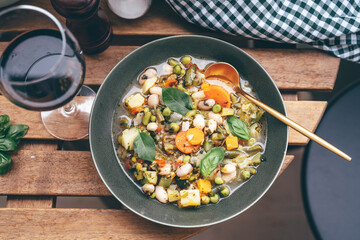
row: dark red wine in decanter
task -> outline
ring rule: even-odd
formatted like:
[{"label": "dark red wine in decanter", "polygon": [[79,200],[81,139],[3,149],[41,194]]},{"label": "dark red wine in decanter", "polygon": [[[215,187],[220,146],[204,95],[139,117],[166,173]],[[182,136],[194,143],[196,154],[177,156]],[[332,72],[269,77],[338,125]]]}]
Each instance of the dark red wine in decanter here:
[{"label": "dark red wine in decanter", "polygon": [[112,36],[112,31],[109,19],[103,10],[99,6],[101,0],[51,0],[52,5],[59,14],[66,18],[66,25],[71,32],[75,35],[84,53],[89,54],[95,54],[104,51],[110,44]]}]

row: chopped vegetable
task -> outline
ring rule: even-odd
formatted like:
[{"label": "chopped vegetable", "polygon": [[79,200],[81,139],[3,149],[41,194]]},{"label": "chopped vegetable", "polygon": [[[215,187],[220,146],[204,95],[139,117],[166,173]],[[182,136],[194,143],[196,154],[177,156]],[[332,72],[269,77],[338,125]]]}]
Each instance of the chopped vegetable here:
[{"label": "chopped vegetable", "polygon": [[206,193],[206,194],[211,192],[211,182],[207,180],[201,179],[199,179],[197,183],[197,185],[199,189],[200,193]]},{"label": "chopped vegetable", "polygon": [[226,136],[225,143],[226,141],[226,146],[227,150],[230,150],[238,148],[239,144],[238,143],[238,138],[235,136],[228,136],[227,138]]},{"label": "chopped vegetable", "polygon": [[180,192],[178,190],[174,189],[172,189],[168,188],[167,191],[168,196],[169,200],[169,202],[174,202],[179,200],[180,198]]},{"label": "chopped vegetable", "polygon": [[138,130],[136,128],[132,128],[130,129],[125,129],[122,134],[121,141],[122,146],[126,149],[129,150],[133,150],[133,143],[135,139],[139,134]]},{"label": "chopped vegetable", "polygon": [[178,83],[176,79],[174,78],[169,78],[164,82],[164,86],[166,87],[170,87],[177,84]]},{"label": "chopped vegetable", "polygon": [[153,77],[151,78],[150,78],[146,80],[145,81],[143,86],[142,87],[142,92],[143,94],[147,94],[149,92],[150,88],[152,88],[155,84],[157,80],[157,77]]},{"label": "chopped vegetable", "polygon": [[227,116],[231,116],[235,114],[235,110],[231,108],[223,108],[221,114],[222,117]]},{"label": "chopped vegetable", "polygon": [[139,93],[135,93],[137,94],[132,95],[127,98],[125,102],[127,107],[131,109],[135,108],[139,108],[143,106],[145,102],[145,98]]},{"label": "chopped vegetable", "polygon": [[200,195],[199,190],[181,190],[180,193],[180,205],[183,207],[195,206],[199,206],[201,202],[200,199]]},{"label": "chopped vegetable", "polygon": [[190,128],[190,129],[186,131],[186,139],[193,145],[195,145],[202,144],[204,140],[204,132],[197,128]]},{"label": "chopped vegetable", "polygon": [[176,135],[175,142],[177,149],[186,154],[189,154],[193,152],[194,150],[199,148],[201,146],[199,145],[195,146],[191,144],[187,141],[186,134],[186,132],[185,131],[181,131]]},{"label": "chopped vegetable", "polygon": [[214,85],[209,85],[203,89],[205,96],[210,99],[214,99],[216,103],[217,103],[222,106],[220,107],[226,108],[230,108],[231,104],[230,96],[226,89],[220,86]]}]

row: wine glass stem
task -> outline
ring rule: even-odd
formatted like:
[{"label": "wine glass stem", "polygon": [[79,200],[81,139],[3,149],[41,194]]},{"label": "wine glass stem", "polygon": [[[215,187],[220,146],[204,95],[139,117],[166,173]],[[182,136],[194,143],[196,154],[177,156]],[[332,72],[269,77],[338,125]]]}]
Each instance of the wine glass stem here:
[{"label": "wine glass stem", "polygon": [[71,103],[66,104],[63,108],[63,114],[66,116],[70,116],[76,113],[76,103],[73,101],[69,102]]}]

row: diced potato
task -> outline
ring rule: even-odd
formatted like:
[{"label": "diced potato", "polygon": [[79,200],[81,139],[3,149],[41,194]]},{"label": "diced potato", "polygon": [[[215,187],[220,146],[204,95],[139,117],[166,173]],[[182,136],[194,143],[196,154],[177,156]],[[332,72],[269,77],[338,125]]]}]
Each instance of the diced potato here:
[{"label": "diced potato", "polygon": [[199,190],[181,190],[180,193],[180,206],[182,207],[199,206],[201,202],[200,199],[200,194]]},{"label": "diced potato", "polygon": [[222,117],[227,116],[231,116],[235,114],[235,110],[231,108],[223,108],[221,114]]},{"label": "diced potato", "polygon": [[200,193],[210,193],[211,191],[211,182],[207,180],[201,179],[199,179],[197,183]]},{"label": "diced potato", "polygon": [[121,143],[123,147],[127,150],[133,150],[133,143],[135,139],[138,135],[139,133],[137,129],[136,128],[132,128],[130,129],[125,129],[122,134]]},{"label": "diced potato", "polygon": [[230,150],[238,148],[239,144],[238,143],[238,138],[235,136],[230,136],[226,137],[225,141],[227,150]]},{"label": "diced potato", "polygon": [[157,175],[156,171],[145,171],[144,176],[147,182],[147,183],[156,185],[157,183]]},{"label": "diced potato", "polygon": [[151,77],[153,78],[149,78],[145,81],[143,86],[142,87],[142,92],[143,94],[147,94],[148,93],[150,88],[152,88],[155,84],[157,80],[157,77]]},{"label": "diced potato", "polygon": [[167,191],[168,196],[169,200],[169,202],[174,202],[179,200],[180,198],[180,194],[178,190],[174,189],[172,189],[168,188]]},{"label": "diced potato", "polygon": [[136,93],[136,94],[130,96],[126,98],[126,103],[127,107],[131,109],[136,108],[142,107],[143,104],[144,106],[145,100],[145,99],[140,93]]}]

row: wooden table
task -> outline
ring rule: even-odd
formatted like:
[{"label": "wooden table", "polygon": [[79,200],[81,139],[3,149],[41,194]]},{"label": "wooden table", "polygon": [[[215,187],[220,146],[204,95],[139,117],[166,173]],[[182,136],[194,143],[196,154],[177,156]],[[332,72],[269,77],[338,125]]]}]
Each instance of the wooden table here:
[{"label": "wooden table", "polygon": [[[64,239],[169,239],[184,239],[201,231],[205,228],[189,229],[181,229],[162,226],[144,219],[125,209],[56,209],[56,196],[112,196],[101,180],[95,168],[89,150],[87,139],[73,143],[71,150],[64,150],[67,144],[52,137],[46,130],[41,121],[39,112],[26,111],[10,103],[4,96],[0,96],[0,114],[9,114],[13,123],[29,124],[29,130],[18,151],[12,154],[13,163],[11,171],[0,178],[0,195],[7,195],[6,208],[0,208],[0,236],[4,239],[20,238],[47,239],[59,238]],[[272,77],[281,91],[285,102],[288,116],[310,130],[314,131],[328,103],[321,101],[299,101],[297,93],[301,91],[329,91],[333,90],[340,60],[317,50],[298,50],[292,45],[249,40],[241,37],[227,36],[223,34],[212,32],[190,24],[178,17],[163,1],[156,0],[146,15],[136,20],[124,20],[111,13],[106,5],[102,3],[112,22],[114,37],[112,46],[103,53],[86,57],[87,70],[85,84],[92,86],[96,90],[107,74],[119,60],[138,47],[152,40],[171,35],[190,34],[199,34],[213,36],[230,42],[242,48],[260,62]],[[307,145],[308,139],[290,129],[289,138],[289,145]],[[25,0],[20,3],[39,6],[50,11],[63,20],[52,8],[48,0]],[[287,154],[282,172],[295,157]],[[5,47],[7,42],[0,42],[0,53]]]}]

